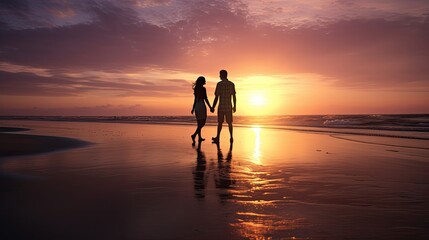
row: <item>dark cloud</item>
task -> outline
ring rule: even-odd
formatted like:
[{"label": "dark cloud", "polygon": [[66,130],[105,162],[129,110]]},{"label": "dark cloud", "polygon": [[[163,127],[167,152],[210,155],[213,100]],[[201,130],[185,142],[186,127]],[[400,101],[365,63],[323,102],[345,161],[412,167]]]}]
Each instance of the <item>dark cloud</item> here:
[{"label": "dark cloud", "polygon": [[5,13],[7,12],[11,12],[17,15],[22,15],[30,10],[29,9],[28,1],[24,0],[3,0],[1,1],[0,2],[0,6],[1,12]]},{"label": "dark cloud", "polygon": [[86,78],[74,78],[62,76],[53,76],[49,77],[36,75],[32,73],[21,72],[15,73],[0,71],[0,94],[4,96],[8,95],[23,96],[77,96],[85,94],[89,92],[98,91],[112,91],[116,93],[116,96],[178,96],[184,94],[189,93],[190,89],[190,84],[185,85],[183,80],[179,82],[183,84],[174,84],[176,81],[171,84],[158,84],[144,80],[131,83],[118,81],[116,82],[106,81],[95,77],[90,79]]},{"label": "dark cloud", "polygon": [[115,115],[119,116],[136,115],[140,115],[145,112],[154,110],[154,108],[150,106],[146,106],[141,104],[131,105],[120,105],[106,104],[102,105],[83,107],[61,107],[53,108],[37,107],[37,106],[26,108],[12,108],[4,107],[0,109],[0,115],[18,116],[22,115],[51,116],[65,116],[69,115],[80,116],[98,116]]},{"label": "dark cloud", "polygon": [[88,5],[87,10],[91,12],[94,17],[96,18],[96,22],[100,23],[105,26],[109,28],[115,27],[119,27],[123,25],[127,25],[132,24],[139,22],[138,14],[131,8],[126,5],[120,6],[107,2],[101,4],[96,4]]},{"label": "dark cloud", "polygon": [[97,19],[90,23],[48,28],[22,29],[6,29],[0,30],[0,57],[1,61],[22,65],[35,66],[47,68],[73,68],[96,69],[111,69],[118,68],[122,69],[126,66],[159,65],[169,65],[170,56],[177,56],[181,50],[176,37],[170,34],[168,30],[143,22],[139,22],[134,13],[131,9],[121,8],[111,5],[96,5],[88,6]]},{"label": "dark cloud", "polygon": [[23,19],[28,19],[28,17],[29,7],[27,1],[17,0],[3,0],[5,1],[0,1],[0,29],[7,29],[12,27],[11,24],[12,18],[14,22],[18,22]]},{"label": "dark cloud", "polygon": [[2,61],[18,64],[48,68],[68,68],[101,69],[123,68],[125,66],[133,66],[149,64],[158,65],[168,65],[170,56],[176,54],[180,51],[174,38],[169,36],[167,30],[143,23],[130,25],[123,25],[119,27],[108,28],[103,25],[78,25],[67,27],[48,29],[13,30],[1,31],[0,36],[1,52],[0,57]]},{"label": "dark cloud", "polygon": [[43,96],[70,96],[75,95],[73,91],[71,91],[65,87],[75,83],[68,79],[60,78],[54,77],[56,78],[45,77],[39,76],[32,73],[12,73],[8,72],[0,71],[0,91],[1,95],[12,95]]}]

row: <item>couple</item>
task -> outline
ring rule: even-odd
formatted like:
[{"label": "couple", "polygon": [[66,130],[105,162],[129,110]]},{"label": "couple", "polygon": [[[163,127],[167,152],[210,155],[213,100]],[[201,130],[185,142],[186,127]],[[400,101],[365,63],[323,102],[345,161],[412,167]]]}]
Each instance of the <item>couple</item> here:
[{"label": "couple", "polygon": [[[191,137],[194,145],[197,134],[200,142],[205,140],[201,135],[201,130],[204,126],[206,122],[207,116],[207,111],[205,103],[209,106],[211,112],[213,113],[219,99],[218,116],[218,124],[217,133],[216,137],[212,137],[213,143],[219,143],[220,133],[222,129],[222,125],[225,119],[228,124],[230,135],[230,141],[232,144],[233,140],[232,112],[236,112],[236,97],[235,86],[232,82],[228,80],[227,75],[228,74],[226,70],[220,70],[220,77],[221,81],[217,83],[215,93],[215,97],[214,101],[213,106],[210,106],[210,102],[208,101],[206,89],[205,90],[204,86],[207,82],[203,76],[198,77],[193,87],[194,91],[194,102],[193,107],[191,113],[196,115],[197,123],[197,127],[195,133]],[[231,102],[232,97],[233,106]]]}]

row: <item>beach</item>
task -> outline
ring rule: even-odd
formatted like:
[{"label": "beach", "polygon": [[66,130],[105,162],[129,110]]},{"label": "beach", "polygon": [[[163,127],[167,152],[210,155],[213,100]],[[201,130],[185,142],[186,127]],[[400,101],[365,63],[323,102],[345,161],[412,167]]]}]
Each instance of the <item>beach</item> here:
[{"label": "beach", "polygon": [[[195,129],[195,125],[177,124],[139,124],[119,123],[0,120],[1,126],[6,128],[2,135],[2,154],[0,160],[1,195],[0,200],[0,235],[4,239],[265,239],[423,239],[429,235],[429,144],[429,140],[281,129],[253,125],[234,128],[234,144],[229,144],[228,127],[224,126],[219,146],[209,140],[217,133],[214,125],[203,127],[204,142],[192,146],[191,135]],[[23,128],[27,131],[13,131],[7,128]]]}]

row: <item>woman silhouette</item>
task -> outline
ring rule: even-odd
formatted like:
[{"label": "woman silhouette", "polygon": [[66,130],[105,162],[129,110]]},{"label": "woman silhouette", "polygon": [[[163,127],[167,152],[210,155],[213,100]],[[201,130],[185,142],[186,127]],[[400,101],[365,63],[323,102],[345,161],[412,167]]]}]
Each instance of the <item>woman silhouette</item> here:
[{"label": "woman silhouette", "polygon": [[210,109],[212,107],[211,106],[208,100],[206,90],[204,86],[206,83],[205,77],[201,76],[200,76],[193,85],[194,95],[194,102],[191,114],[195,114],[197,121],[197,127],[194,134],[191,135],[192,140],[194,145],[195,143],[195,138],[198,133],[199,141],[200,142],[205,140],[201,135],[201,130],[204,126],[206,122],[207,116],[207,109],[205,104],[206,102]]}]

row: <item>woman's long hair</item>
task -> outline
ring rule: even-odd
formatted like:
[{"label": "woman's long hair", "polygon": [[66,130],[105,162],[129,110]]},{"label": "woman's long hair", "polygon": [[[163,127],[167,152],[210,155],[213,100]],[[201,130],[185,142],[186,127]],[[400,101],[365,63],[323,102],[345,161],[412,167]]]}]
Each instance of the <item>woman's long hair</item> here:
[{"label": "woman's long hair", "polygon": [[201,91],[205,82],[206,82],[205,77],[201,76],[200,77],[199,76],[195,82],[194,82],[192,87],[194,90],[194,94],[199,91]]}]

